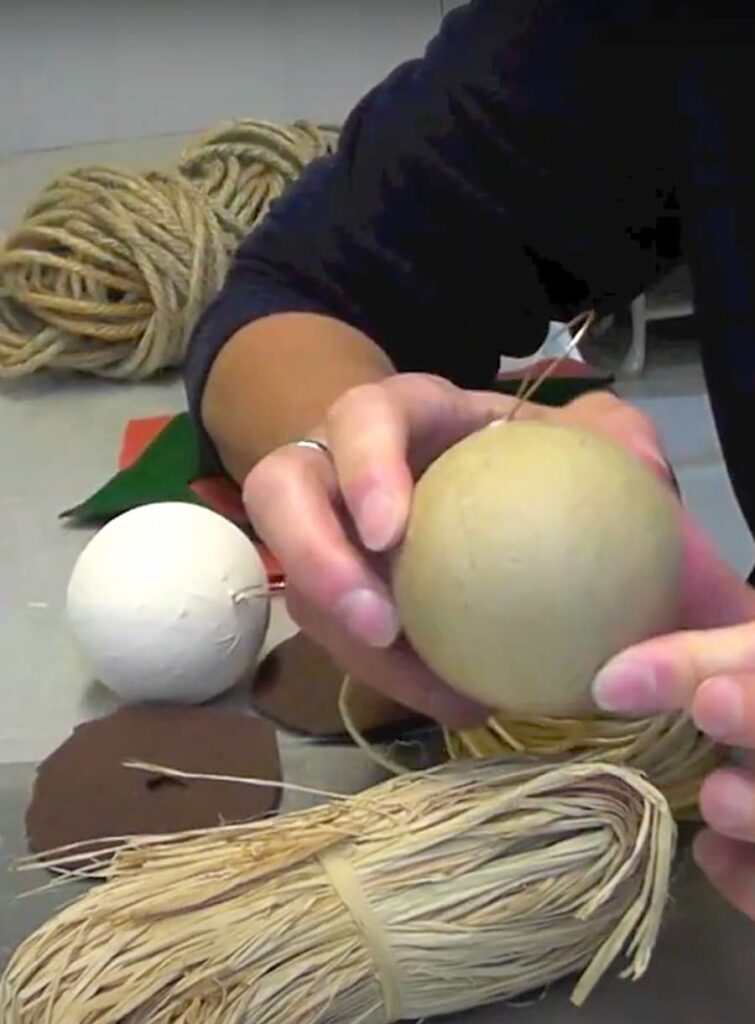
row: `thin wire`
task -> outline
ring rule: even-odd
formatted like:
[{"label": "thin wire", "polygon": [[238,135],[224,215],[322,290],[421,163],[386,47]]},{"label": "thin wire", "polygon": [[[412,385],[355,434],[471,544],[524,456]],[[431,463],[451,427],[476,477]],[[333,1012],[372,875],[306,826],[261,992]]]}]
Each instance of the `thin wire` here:
[{"label": "thin wire", "polygon": [[[584,311],[569,321],[561,325],[551,340],[554,342],[561,338],[563,334],[568,333],[572,330],[583,320],[590,317],[591,311]],[[533,379],[531,374],[532,366],[528,366],[525,371],[525,374],[516,393],[516,397],[520,398],[529,386]],[[570,343],[567,353],[562,354],[557,360],[556,365],[559,365],[576,346]]]},{"label": "thin wire", "polygon": [[286,587],[286,580],[275,580],[265,583],[251,584],[251,585],[235,592],[233,596],[234,600],[242,600],[248,597],[252,597],[256,599],[261,599],[276,596],[285,591]]},{"label": "thin wire", "polygon": [[161,775],[177,779],[237,783],[265,788],[275,788],[285,791],[297,792],[302,794],[337,800],[347,800],[347,794],[313,788],[272,779],[263,779],[182,771],[167,767],[134,760],[123,761],[123,767]]},{"label": "thin wire", "polygon": [[544,381],[554,373],[581,343],[594,324],[596,319],[595,311],[588,311],[579,315],[561,328],[556,337],[572,329],[584,320],[582,326],[561,355],[548,364],[544,370],[534,380],[526,374],[517,392],[514,406],[505,420],[513,419],[524,403],[528,401],[540,387]]}]

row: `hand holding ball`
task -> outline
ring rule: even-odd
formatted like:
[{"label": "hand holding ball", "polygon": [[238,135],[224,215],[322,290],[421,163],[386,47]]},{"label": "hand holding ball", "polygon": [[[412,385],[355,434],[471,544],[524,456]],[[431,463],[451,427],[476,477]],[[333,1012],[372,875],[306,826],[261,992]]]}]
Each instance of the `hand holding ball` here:
[{"label": "hand holding ball", "polygon": [[589,694],[593,677],[608,659],[632,644],[676,627],[679,608],[683,552],[678,505],[670,491],[630,453],[595,433],[538,422],[515,421],[493,425],[457,443],[431,465],[416,486],[407,534],[394,564],[394,589],[404,631],[418,654],[433,671],[461,693],[510,716],[583,716],[596,711]]},{"label": "hand holding ball", "polygon": [[144,506],[124,514],[107,524],[90,542],[77,560],[68,588],[67,607],[73,631],[97,678],[127,701],[206,702],[232,687],[253,669],[269,623],[266,570],[254,546],[242,531],[223,517],[203,507],[180,503],[160,503]]}]

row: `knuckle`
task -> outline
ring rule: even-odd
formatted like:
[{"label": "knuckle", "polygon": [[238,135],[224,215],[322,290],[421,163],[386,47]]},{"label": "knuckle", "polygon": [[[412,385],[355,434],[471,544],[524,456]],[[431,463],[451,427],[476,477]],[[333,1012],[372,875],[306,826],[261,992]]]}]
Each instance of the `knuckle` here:
[{"label": "knuckle", "polygon": [[435,396],[439,393],[449,396],[455,396],[460,390],[450,380],[434,374],[423,372],[408,372],[392,378],[385,382],[388,389],[402,398],[406,397],[410,398],[428,396]]},{"label": "knuckle", "polygon": [[362,410],[366,404],[382,398],[385,390],[384,385],[380,383],[366,383],[351,387],[338,396],[331,405],[328,410],[326,419],[329,426],[335,424],[344,416],[349,416],[354,410]]},{"label": "knuckle", "polygon": [[349,388],[334,400],[326,415],[326,430],[333,431],[345,419],[365,419],[365,410],[369,409],[374,416],[380,412],[384,417],[399,416],[407,405],[417,401],[437,399],[439,393],[452,399],[460,390],[445,378],[422,372],[409,372],[394,375],[381,381],[365,383]]},{"label": "knuckle", "polygon": [[576,414],[609,420],[628,433],[644,435],[656,441],[660,440],[658,429],[649,415],[628,402],[607,391],[598,391],[580,397],[571,402],[571,408]]},{"label": "knuckle", "polygon": [[625,403],[610,391],[598,390],[579,396],[570,403],[569,408],[574,411],[608,415],[615,414]]}]

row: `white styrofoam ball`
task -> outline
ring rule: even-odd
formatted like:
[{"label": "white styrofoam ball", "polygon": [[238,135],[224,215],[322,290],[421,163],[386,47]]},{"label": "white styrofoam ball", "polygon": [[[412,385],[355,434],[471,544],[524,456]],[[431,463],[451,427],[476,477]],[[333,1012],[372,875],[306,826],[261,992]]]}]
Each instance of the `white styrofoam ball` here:
[{"label": "white styrofoam ball", "polygon": [[232,687],[253,669],[268,628],[270,612],[266,572],[256,548],[240,529],[219,514],[200,506],[169,502],[146,505],[120,515],[99,531],[78,558],[68,586],[67,609],[72,629],[97,678],[126,701],[206,702]]}]

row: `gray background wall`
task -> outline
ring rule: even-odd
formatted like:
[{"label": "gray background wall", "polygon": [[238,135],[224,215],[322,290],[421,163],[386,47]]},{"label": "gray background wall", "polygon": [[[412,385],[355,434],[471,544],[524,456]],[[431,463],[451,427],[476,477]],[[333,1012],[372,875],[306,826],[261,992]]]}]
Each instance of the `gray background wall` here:
[{"label": "gray background wall", "polygon": [[132,0],[124,4],[101,0],[32,0],[7,6],[0,16],[0,155],[67,145],[193,131],[225,117],[246,116],[284,120],[301,117],[338,121],[362,93],[400,61],[421,52],[438,27],[444,11],[459,5],[458,0]]}]

